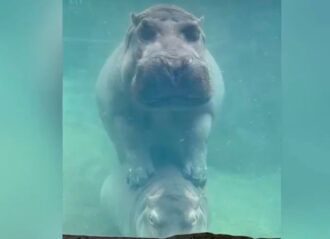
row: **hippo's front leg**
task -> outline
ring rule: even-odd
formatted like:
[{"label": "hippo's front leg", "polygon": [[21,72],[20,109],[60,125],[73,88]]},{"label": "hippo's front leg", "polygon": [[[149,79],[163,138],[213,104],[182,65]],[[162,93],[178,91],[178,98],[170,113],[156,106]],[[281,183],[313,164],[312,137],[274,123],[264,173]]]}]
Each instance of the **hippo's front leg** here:
[{"label": "hippo's front leg", "polygon": [[113,138],[118,150],[119,158],[122,165],[126,168],[127,172],[127,183],[132,187],[137,187],[143,185],[147,180],[154,172],[154,168],[150,157],[149,150],[149,145],[141,129],[134,124],[123,117],[116,117],[114,121],[114,128],[116,137]]},{"label": "hippo's front leg", "polygon": [[186,130],[186,134],[181,143],[181,156],[183,160],[183,172],[186,177],[190,180],[197,186],[204,186],[207,180],[207,164],[206,160],[207,156],[207,140],[211,127],[212,122],[212,118],[210,114],[205,114],[196,118],[191,126],[191,128]]},{"label": "hippo's front leg", "polygon": [[[132,187],[138,187],[144,184],[154,172],[154,168],[151,161],[149,160],[149,156],[147,155],[143,152],[139,152],[139,150],[128,150],[126,158],[127,160],[126,164],[127,170],[127,183]],[[143,158],[143,160],[140,159]]]},{"label": "hippo's front leg", "polygon": [[207,165],[206,161],[207,155],[207,151],[206,144],[202,142],[198,142],[196,141],[194,142],[190,141],[189,145],[186,145],[186,156],[184,157],[183,166],[183,172],[186,177],[190,180],[191,180],[194,185],[203,187],[205,184],[207,180]]}]

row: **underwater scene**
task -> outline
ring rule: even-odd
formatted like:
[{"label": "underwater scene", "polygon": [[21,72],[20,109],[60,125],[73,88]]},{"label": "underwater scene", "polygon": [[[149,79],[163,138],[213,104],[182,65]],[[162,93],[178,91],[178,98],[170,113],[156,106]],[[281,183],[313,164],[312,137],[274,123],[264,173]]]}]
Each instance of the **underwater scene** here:
[{"label": "underwater scene", "polygon": [[282,108],[281,69],[281,0],[179,0],[175,1],[101,0],[63,0],[63,233],[76,235],[163,237],[175,234],[207,232],[260,237],[281,237],[281,112]]}]

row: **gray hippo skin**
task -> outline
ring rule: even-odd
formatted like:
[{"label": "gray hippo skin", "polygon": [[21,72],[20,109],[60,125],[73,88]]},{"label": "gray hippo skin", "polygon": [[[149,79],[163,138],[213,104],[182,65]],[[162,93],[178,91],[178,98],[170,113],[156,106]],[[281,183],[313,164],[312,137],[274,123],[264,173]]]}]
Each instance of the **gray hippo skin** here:
[{"label": "gray hippo skin", "polygon": [[125,175],[121,174],[116,171],[116,174],[108,177],[103,184],[101,191],[101,203],[103,210],[108,217],[109,223],[116,224],[114,225],[119,231],[121,236],[148,237],[165,237],[177,234],[185,234],[203,232],[207,232],[208,219],[207,200],[203,189],[196,187],[188,180],[175,168],[167,168],[161,170],[147,181],[144,187],[136,189],[131,188],[126,182]]},{"label": "gray hippo skin", "polygon": [[203,186],[206,181],[206,172],[207,140],[215,114],[222,101],[224,93],[224,86],[221,73],[214,59],[205,46],[205,37],[201,27],[201,20],[178,7],[161,5],[150,8],[137,15],[132,14],[132,24],[128,31],[125,41],[116,49],[106,62],[100,74],[96,87],[96,93],[101,118],[108,133],[115,145],[120,162],[127,170],[127,181],[132,186],[142,185],[148,178],[156,172],[157,158],[152,155],[168,154],[173,161],[179,165],[184,175],[196,185]]}]

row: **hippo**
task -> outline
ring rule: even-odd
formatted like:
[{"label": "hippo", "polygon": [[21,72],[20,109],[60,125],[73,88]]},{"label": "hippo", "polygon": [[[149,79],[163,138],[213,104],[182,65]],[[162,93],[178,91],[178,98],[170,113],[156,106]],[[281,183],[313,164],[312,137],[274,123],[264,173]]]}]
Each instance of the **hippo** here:
[{"label": "hippo", "polygon": [[208,221],[209,217],[207,200],[205,190],[192,184],[192,182],[186,179],[178,169],[174,167],[163,168],[156,174],[150,177],[143,187],[133,188],[127,184],[125,175],[117,172],[106,178],[101,189],[101,206],[110,223],[119,231],[119,236],[146,237],[162,238],[177,234],[184,234],[206,232],[208,228]]},{"label": "hippo", "polygon": [[216,62],[205,45],[205,35],[202,29],[203,18],[197,18],[190,13],[178,7],[170,5],[159,5],[147,9],[138,14],[131,14],[131,25],[124,40],[107,60],[100,73],[96,86],[96,97],[101,120],[116,149],[120,164],[126,168],[126,176],[128,184],[134,188],[143,185],[156,171],[159,155],[166,154],[168,159],[179,166],[183,175],[197,186],[204,186],[207,178],[207,140],[216,114],[223,100],[225,90],[221,72]]}]

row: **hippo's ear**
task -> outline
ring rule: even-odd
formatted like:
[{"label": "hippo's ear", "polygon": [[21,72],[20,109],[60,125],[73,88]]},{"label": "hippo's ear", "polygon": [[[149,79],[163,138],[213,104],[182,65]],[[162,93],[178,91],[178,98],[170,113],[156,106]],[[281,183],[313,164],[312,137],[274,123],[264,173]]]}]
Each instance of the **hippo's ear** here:
[{"label": "hippo's ear", "polygon": [[201,25],[203,25],[204,21],[204,16],[201,16],[198,20],[198,24]]},{"label": "hippo's ear", "polygon": [[139,18],[138,17],[135,13],[131,13],[131,20],[134,26],[137,26],[139,22]]}]

